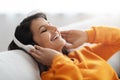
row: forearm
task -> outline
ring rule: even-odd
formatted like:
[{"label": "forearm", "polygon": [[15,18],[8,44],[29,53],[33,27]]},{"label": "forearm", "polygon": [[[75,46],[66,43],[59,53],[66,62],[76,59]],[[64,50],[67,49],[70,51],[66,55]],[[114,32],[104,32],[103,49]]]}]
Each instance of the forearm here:
[{"label": "forearm", "polygon": [[96,27],[92,27],[92,29],[91,30],[87,30],[88,36],[88,42],[93,43],[99,43],[106,44],[115,45],[119,45],[120,43],[120,28],[109,27],[103,26],[100,26]]},{"label": "forearm", "polygon": [[100,26],[98,27],[94,27],[90,30],[87,31],[88,35],[88,42],[97,44],[90,47],[94,53],[95,53],[104,59],[107,60],[114,54],[118,51],[120,50],[120,29],[118,28],[108,27],[104,27]]},{"label": "forearm", "polygon": [[54,59],[50,70],[46,72],[45,71],[42,75],[42,79],[45,80],[49,80],[47,79],[51,80],[55,80],[59,79],[64,80],[81,80],[82,78],[79,68],[78,69],[77,65],[76,65],[72,62],[73,61],[68,58],[64,56],[56,56],[58,57],[54,57],[56,58]]}]

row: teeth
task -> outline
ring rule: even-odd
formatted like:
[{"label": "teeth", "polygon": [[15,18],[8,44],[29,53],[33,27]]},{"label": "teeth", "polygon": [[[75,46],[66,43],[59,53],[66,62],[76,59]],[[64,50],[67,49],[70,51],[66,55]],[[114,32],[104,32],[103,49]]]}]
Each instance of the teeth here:
[{"label": "teeth", "polygon": [[57,34],[52,38],[52,42],[53,41],[59,37],[59,34]]}]

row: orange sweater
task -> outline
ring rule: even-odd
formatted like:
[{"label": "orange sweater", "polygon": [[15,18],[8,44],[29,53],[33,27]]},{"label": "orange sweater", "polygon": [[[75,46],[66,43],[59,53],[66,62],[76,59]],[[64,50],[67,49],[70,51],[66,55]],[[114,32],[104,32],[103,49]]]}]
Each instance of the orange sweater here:
[{"label": "orange sweater", "polygon": [[67,56],[56,56],[53,61],[51,68],[50,67],[49,71],[43,72],[41,76],[42,78],[42,80],[119,80],[116,73],[115,72],[111,67],[106,61],[107,60],[116,52],[119,50],[120,50],[120,30],[119,28],[107,27],[102,26],[98,26],[96,27],[92,27],[92,29],[88,30],[87,31],[89,40],[87,41],[90,43],[95,43],[94,45],[90,46],[86,46],[79,50],[77,50],[71,53]]}]

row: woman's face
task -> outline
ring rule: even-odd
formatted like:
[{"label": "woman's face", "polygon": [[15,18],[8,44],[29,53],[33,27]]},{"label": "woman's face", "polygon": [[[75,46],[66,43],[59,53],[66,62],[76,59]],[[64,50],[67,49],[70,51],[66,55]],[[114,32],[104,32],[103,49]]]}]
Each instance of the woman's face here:
[{"label": "woman's face", "polygon": [[39,45],[46,48],[50,48],[58,51],[61,51],[65,44],[65,40],[61,37],[60,33],[55,26],[51,25],[48,21],[43,18],[36,18],[38,19],[34,19],[31,24],[31,30],[33,34],[33,40]]}]

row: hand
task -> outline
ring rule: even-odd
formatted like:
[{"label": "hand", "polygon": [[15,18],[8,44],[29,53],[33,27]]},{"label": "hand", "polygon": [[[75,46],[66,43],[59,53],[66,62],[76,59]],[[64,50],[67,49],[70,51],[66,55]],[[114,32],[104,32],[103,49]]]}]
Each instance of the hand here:
[{"label": "hand", "polygon": [[63,54],[60,53],[60,52],[47,48],[43,48],[39,46],[35,45],[35,47],[34,45],[35,49],[32,49],[30,53],[37,61],[45,65],[46,65],[50,66],[52,63],[54,57],[58,55],[58,56]]},{"label": "hand", "polygon": [[65,46],[67,49],[71,49],[79,47],[79,46],[88,41],[88,37],[87,32],[78,30],[70,30],[66,31],[61,31],[61,34],[64,39],[69,43],[71,44],[66,44]]}]

